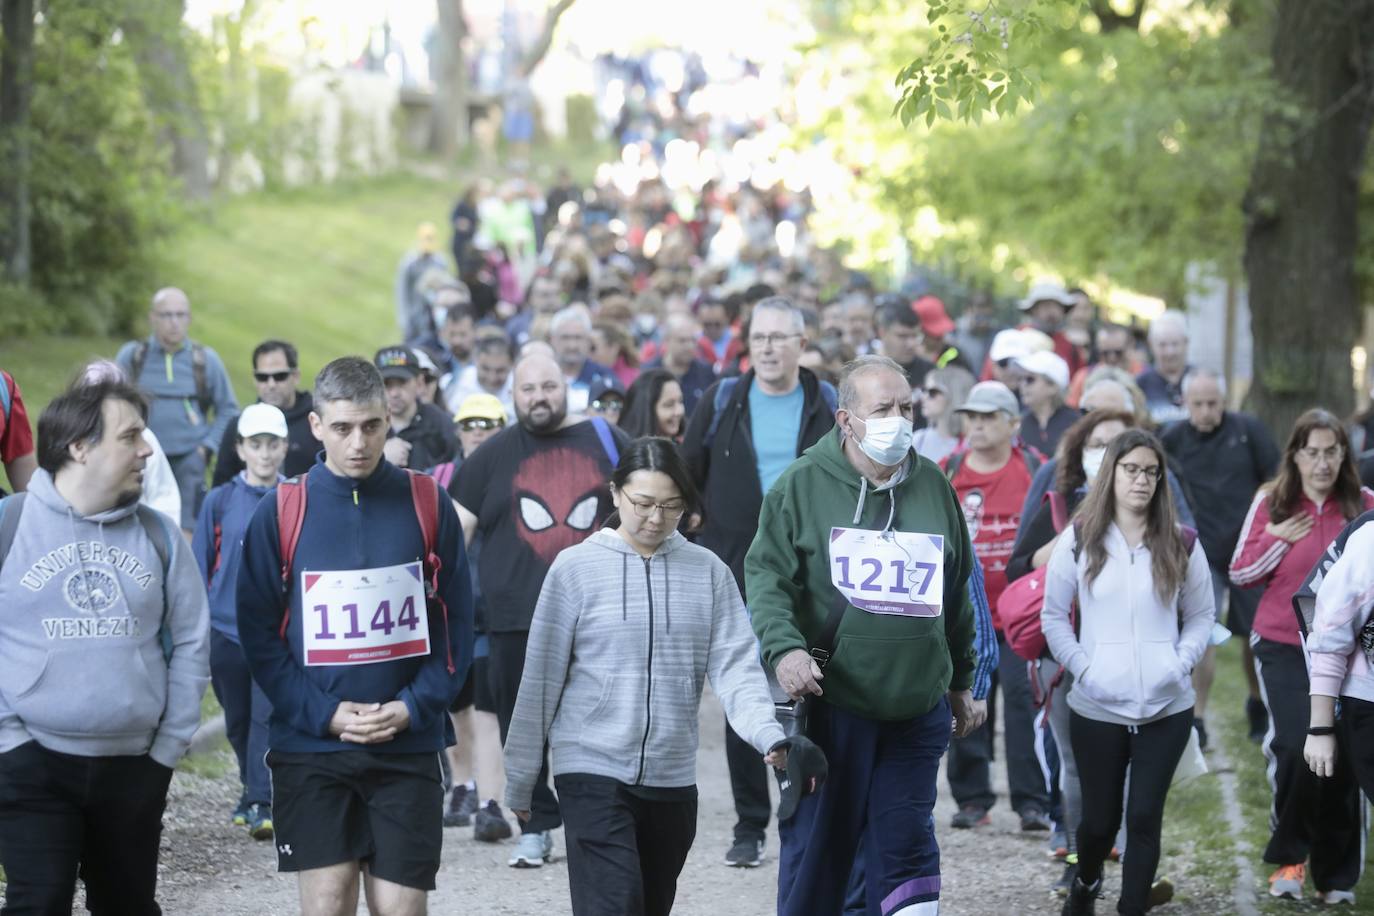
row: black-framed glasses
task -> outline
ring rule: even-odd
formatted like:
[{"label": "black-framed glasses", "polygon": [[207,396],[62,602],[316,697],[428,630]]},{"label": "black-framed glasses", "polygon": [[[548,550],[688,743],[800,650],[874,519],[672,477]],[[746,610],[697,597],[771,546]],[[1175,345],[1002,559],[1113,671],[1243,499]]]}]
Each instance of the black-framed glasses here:
[{"label": "black-framed glasses", "polygon": [[288,371],[270,372],[254,372],[253,376],[256,382],[261,383],[265,383],[269,381],[280,383],[286,382],[291,376],[293,369]]},{"label": "black-framed glasses", "polygon": [[779,347],[791,340],[801,338],[802,334],[798,332],[788,333],[780,333],[776,332],[768,334],[751,334],[748,338],[748,343],[752,349],[763,349],[767,347]]},{"label": "black-framed glasses", "polygon": [[662,511],[666,520],[674,520],[679,519],[685,514],[686,504],[680,501],[672,501],[668,503],[643,502],[632,497],[626,496],[633,509],[634,513],[638,518],[648,520],[658,511]]},{"label": "black-framed glasses", "polygon": [[1134,481],[1143,475],[1152,483],[1157,483],[1164,473],[1160,465],[1143,466],[1133,463],[1118,463],[1117,468],[1125,472],[1129,480]]},{"label": "black-framed glasses", "polygon": [[505,424],[502,420],[490,418],[482,418],[468,418],[458,422],[458,426],[461,431],[470,432],[479,430],[484,431],[503,428]]}]

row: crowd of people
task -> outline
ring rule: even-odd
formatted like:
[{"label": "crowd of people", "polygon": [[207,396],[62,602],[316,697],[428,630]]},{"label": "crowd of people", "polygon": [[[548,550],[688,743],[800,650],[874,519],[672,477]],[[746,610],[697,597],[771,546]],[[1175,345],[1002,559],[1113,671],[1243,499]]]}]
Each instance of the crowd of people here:
[{"label": "crowd of people", "polygon": [[805,194],[709,182],[692,198],[648,179],[626,194],[612,181],[582,190],[565,174],[544,194],[520,182],[471,189],[453,209],[448,252],[435,225],[423,224],[396,274],[396,343],[327,363],[306,388],[293,342],[268,338],[249,354],[256,399],[241,409],[220,354],[190,336],[191,297],[171,286],[152,296],[149,335],[86,367],[38,416],[36,446],[18,384],[0,373],[0,455],[15,495],[0,503],[0,857],[8,878],[6,912],[66,912],[79,874],[94,912],[155,912],[158,841],[169,779],[199,722],[201,693],[212,686],[237,760],[242,797],[225,818],[275,846],[280,870],[298,873],[302,913],[352,913],[362,892],[372,913],[420,913],[435,883],[445,828],[471,827],[477,841],[509,844],[511,867],[541,868],[562,826],[573,913],[667,914],[697,826],[698,709],[707,679],[721,702],[736,823],[724,866],[758,867],[777,816],[778,913],[933,914],[942,887],[933,811],[941,759],[957,806],[950,828],[977,831],[990,823],[994,719],[1001,706],[1009,807],[1062,867],[1044,880],[1069,915],[1093,913],[1107,861],[1123,861],[1118,913],[1142,914],[1173,894],[1159,867],[1164,803],[1181,761],[1204,752],[1216,646],[1232,635],[1243,641],[1250,737],[1262,746],[1273,793],[1270,894],[1352,904],[1363,861],[1365,793],[1374,795],[1371,547],[1374,459],[1359,453],[1374,422],[1311,409],[1283,437],[1228,404],[1225,378],[1190,361],[1186,318],[1168,311],[1144,331],[1106,321],[1084,291],[1036,284],[1004,323],[991,301],[878,290],[807,237]]}]

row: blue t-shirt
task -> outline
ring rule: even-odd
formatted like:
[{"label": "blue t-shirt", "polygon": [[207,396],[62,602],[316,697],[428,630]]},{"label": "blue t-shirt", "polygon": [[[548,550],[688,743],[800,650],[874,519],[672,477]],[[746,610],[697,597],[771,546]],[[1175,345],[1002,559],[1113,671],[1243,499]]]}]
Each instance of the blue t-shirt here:
[{"label": "blue t-shirt", "polygon": [[756,457],[757,469],[762,491],[766,493],[781,474],[796,457],[804,399],[802,386],[798,383],[789,394],[773,395],[764,392],[756,382],[749,387],[749,406],[752,438]]}]

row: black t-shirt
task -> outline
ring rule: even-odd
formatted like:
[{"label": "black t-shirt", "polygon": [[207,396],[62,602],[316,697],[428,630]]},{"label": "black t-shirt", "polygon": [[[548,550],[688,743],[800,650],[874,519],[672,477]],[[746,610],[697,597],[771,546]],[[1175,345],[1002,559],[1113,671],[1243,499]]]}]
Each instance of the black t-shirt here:
[{"label": "black t-shirt", "polygon": [[387,437],[398,436],[413,445],[407,466],[413,470],[425,471],[453,458],[457,453],[457,439],[453,423],[445,412],[434,405],[421,403],[410,424],[398,433],[390,431]]},{"label": "black t-shirt", "polygon": [[[546,435],[534,435],[518,424],[503,430],[476,450],[459,468],[452,492],[460,505],[478,517],[478,531],[483,540],[479,566],[489,632],[527,632],[546,572],[559,551],[582,542],[603,523],[612,510],[608,483],[614,464],[593,421],[583,421]],[[629,439],[617,428],[605,425],[618,453],[628,447]]]}]

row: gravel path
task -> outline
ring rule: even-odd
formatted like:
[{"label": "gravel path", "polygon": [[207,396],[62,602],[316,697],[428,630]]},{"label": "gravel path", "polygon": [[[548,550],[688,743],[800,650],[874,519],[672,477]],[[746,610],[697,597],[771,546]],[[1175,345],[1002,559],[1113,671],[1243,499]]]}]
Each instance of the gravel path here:
[{"label": "gravel path", "polygon": [[[173,782],[163,841],[160,896],[165,913],[216,916],[296,913],[295,878],[276,874],[272,845],[252,841],[243,830],[222,823],[238,794],[230,779],[209,779],[179,772]],[[1045,855],[1045,834],[1021,834],[1018,821],[1003,802],[993,810],[992,825],[975,831],[954,831],[946,827],[954,808],[942,775],[936,816],[944,868],[943,914],[1055,914],[1061,904],[1048,890],[1062,869]],[[698,836],[680,881],[676,913],[718,916],[756,916],[774,911],[776,881],[776,831],[771,832],[765,865],[755,870],[730,869],[721,864],[734,821],[722,743],[722,716],[718,703],[709,695],[703,704],[699,772],[701,792]],[[504,865],[510,846],[477,844],[468,829],[447,829],[437,891],[430,897],[432,913],[535,914],[550,916],[569,912],[561,830],[555,837],[555,862],[538,870],[514,870]],[[1157,911],[1163,915],[1228,913],[1235,909],[1230,887],[1210,887],[1189,875],[1186,862],[1177,858],[1160,869],[1172,877],[1179,891],[1177,902]],[[1113,912],[1119,867],[1108,868],[1107,892],[1098,910]],[[1004,776],[998,772],[995,785],[1005,788]]]}]

